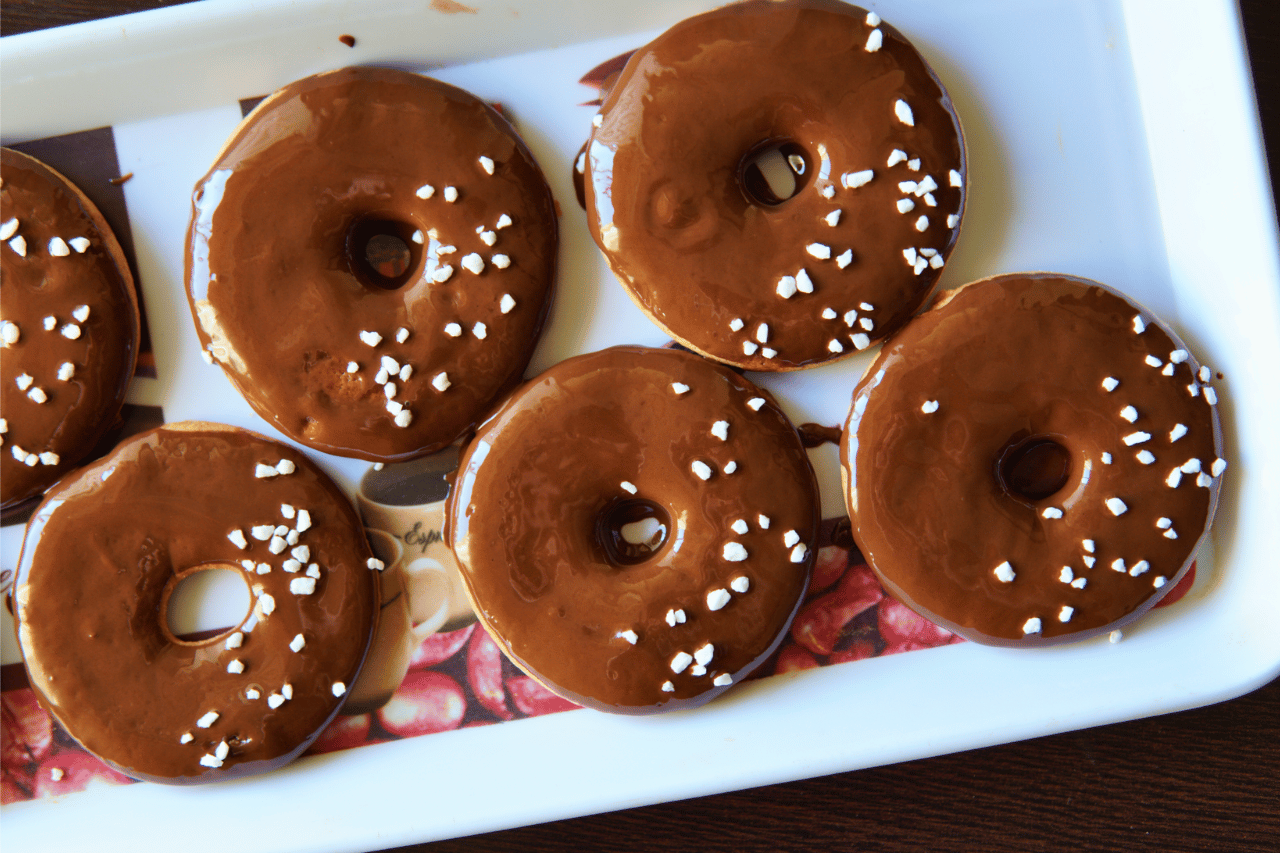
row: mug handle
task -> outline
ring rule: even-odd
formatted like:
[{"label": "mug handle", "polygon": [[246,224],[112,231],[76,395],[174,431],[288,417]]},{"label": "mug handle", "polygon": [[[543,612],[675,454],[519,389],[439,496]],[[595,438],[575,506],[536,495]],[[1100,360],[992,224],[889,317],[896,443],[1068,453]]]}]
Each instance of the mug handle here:
[{"label": "mug handle", "polygon": [[441,588],[447,593],[442,596],[436,609],[427,619],[413,626],[411,630],[419,642],[438,631],[448,619],[450,608],[450,603],[447,592],[450,588],[450,577],[446,568],[435,559],[428,557],[420,557],[402,566],[402,571],[404,579],[402,582],[407,594],[408,578],[420,573],[429,573],[438,575]]}]

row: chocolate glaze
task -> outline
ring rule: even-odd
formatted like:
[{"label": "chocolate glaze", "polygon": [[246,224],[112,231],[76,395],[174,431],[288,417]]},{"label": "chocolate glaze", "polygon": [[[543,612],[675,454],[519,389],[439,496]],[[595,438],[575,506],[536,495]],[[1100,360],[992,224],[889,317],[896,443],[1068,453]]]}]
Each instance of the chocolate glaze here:
[{"label": "chocolate glaze", "polygon": [[[343,701],[333,685],[355,683],[378,613],[378,574],[365,564],[371,556],[358,516],[341,490],[299,451],[241,430],[209,424],[170,424],[132,439],[52,489],[31,520],[14,586],[18,637],[33,690],[74,738],[113,767],[137,779],[180,784],[214,781],[273,769],[299,755],[337,713]],[[239,571],[254,594],[253,611],[239,627],[244,642],[237,648],[227,648],[227,632],[200,642],[180,642],[166,628],[165,604],[177,580],[212,564]],[[276,553],[251,533],[257,525],[283,525],[296,530],[318,572],[314,593],[294,594],[290,582],[308,575],[283,570],[295,545]],[[272,466],[289,459],[297,470],[264,479],[254,476],[259,463]],[[230,749],[220,768],[202,766],[201,759],[225,741]],[[267,702],[290,684],[293,696],[273,710]],[[248,547],[241,549],[227,537],[233,530],[243,531]],[[219,715],[207,728],[196,722],[212,710]],[[300,633],[306,644],[297,652],[289,644]],[[232,660],[242,661],[243,673],[228,672]],[[284,503],[295,509],[293,519],[281,511]],[[304,508],[310,515],[310,528],[300,521]],[[258,574],[257,564],[270,564],[270,572]],[[249,572],[240,563],[248,558],[256,567]]]},{"label": "chocolate glaze", "polygon": [[[349,68],[294,82],[259,105],[241,124],[195,192],[187,262],[188,293],[201,341],[255,410],[289,436],[324,452],[376,461],[404,460],[442,448],[479,421],[495,399],[520,380],[548,308],[556,257],[557,233],[550,191],[532,156],[503,117],[481,101],[457,88],[416,75],[387,69]],[[380,232],[404,240],[411,262],[405,274],[385,279],[366,262],[360,240]],[[384,355],[412,368],[410,378],[386,377],[397,387],[391,400],[407,408],[413,420],[406,428],[397,425],[377,373]],[[462,267],[471,254],[484,263],[478,275]],[[361,331],[381,336],[375,347],[361,342]],[[452,266],[448,280],[433,281],[432,272]],[[442,373],[449,381],[444,391],[432,385]],[[426,185],[433,189],[426,199],[415,194]],[[457,200],[448,202],[447,188],[457,189]],[[402,327],[410,334],[404,342],[395,339]]]},{"label": "chocolate glaze", "polygon": [[[1048,274],[1012,274],[984,280],[950,293],[891,339],[856,389],[841,451],[847,499],[858,545],[888,589],[924,616],[969,639],[992,644],[1038,644],[1066,638],[1078,639],[1118,627],[1153,606],[1184,575],[1213,516],[1221,480],[1209,472],[1223,453],[1219,422],[1196,361],[1173,332],[1119,293],[1088,280]],[[1208,482],[1199,486],[1196,472],[1184,473],[1174,488],[1165,479],[1190,460],[1198,460]],[[1042,465],[1014,465],[1016,455],[1034,445]],[[1040,618],[1041,631],[1024,634],[1024,625],[1031,618]],[[1013,580],[1000,581],[996,569],[1008,561]],[[1141,431],[1151,437],[1128,446],[1123,439]],[[1124,504],[1119,516],[1106,503],[1114,497]],[[1185,434],[1170,440],[1176,423],[1186,426]],[[1058,618],[1064,606],[1073,608],[1067,623]],[[1119,381],[1111,392],[1102,384],[1109,377]],[[1134,316],[1142,317],[1143,332],[1135,332]],[[938,408],[929,414],[921,408],[933,400]]]},{"label": "chocolate glaze", "polygon": [[[827,0],[739,3],[686,20],[635,53],[605,99],[588,145],[586,192],[589,227],[621,283],[659,326],[704,355],[753,370],[790,370],[848,355],[897,329],[924,302],[954,244],[964,203],[964,188],[951,185],[950,172],[966,173],[961,128],[946,91],[920,55],[896,30],[882,23],[871,26],[865,10]],[[799,147],[806,164],[801,191],[775,206],[753,201],[742,180],[744,162],[760,148],[783,143]],[[779,296],[779,281],[804,270],[813,284],[812,292]],[[906,249],[928,249],[939,258],[918,269],[903,255]],[[929,198],[898,187],[901,181],[923,182],[928,175],[936,185]],[[868,170],[874,174],[863,186],[845,187],[842,176]],[[911,107],[913,126],[894,113],[899,99]],[[813,243],[829,248],[830,259],[818,259],[806,248]],[[880,32],[881,48],[866,50],[872,32]],[[895,149],[906,153],[907,160],[887,166]],[[915,209],[903,215],[896,206],[908,197]],[[767,342],[757,339],[759,324],[768,323]],[[929,218],[923,233],[915,227],[921,214]],[[844,268],[837,261],[847,250],[852,253]],[[825,218],[838,209],[834,227]]]},{"label": "chocolate glaze", "polygon": [[[0,313],[7,328],[11,323],[19,330],[16,342],[4,344],[0,361],[0,397],[6,429],[0,454],[0,495],[7,510],[34,496],[74,467],[112,424],[122,405],[138,354],[140,326],[136,295],[122,250],[94,205],[58,173],[24,154],[5,148],[0,156],[0,223],[16,220],[16,228],[0,248]],[[41,460],[30,466],[16,457],[17,451]],[[90,311],[83,321],[72,315],[84,305]],[[68,379],[59,378],[64,363],[72,365]],[[29,396],[38,390],[47,398],[39,404]],[[24,390],[17,382],[24,375],[32,380]],[[51,240],[58,250],[67,254],[52,255]],[[46,318],[53,318],[53,329],[46,329]],[[89,246],[84,247],[75,238],[87,238]]]},{"label": "chocolate glaze", "polygon": [[[610,712],[647,713],[699,705],[727,689],[712,680],[724,673],[737,683],[774,651],[806,591],[818,521],[818,492],[812,469],[793,427],[769,395],[730,370],[678,350],[618,347],[566,360],[523,386],[483,425],[465,451],[447,507],[446,535],[457,556],[477,615],[511,659],[558,694],[580,704]],[[665,541],[648,555],[611,553],[607,540],[612,521],[629,520],[646,506],[669,525]],[[715,649],[704,675],[694,675],[694,663],[677,675],[670,664],[680,651],[690,655],[709,641]],[[720,588],[730,597],[721,609],[709,610],[707,595]],[[748,555],[741,561],[726,560],[725,544],[743,544]],[[750,581],[746,592],[732,591],[731,581],[744,574]],[[714,423],[728,421],[725,441],[712,434]],[[668,624],[668,611],[683,610],[686,621]],[[695,461],[707,464],[706,481],[692,471]],[[745,534],[730,528],[739,518],[747,524]],[[635,645],[618,633],[634,631]],[[689,390],[678,394],[672,383],[683,383]]]}]

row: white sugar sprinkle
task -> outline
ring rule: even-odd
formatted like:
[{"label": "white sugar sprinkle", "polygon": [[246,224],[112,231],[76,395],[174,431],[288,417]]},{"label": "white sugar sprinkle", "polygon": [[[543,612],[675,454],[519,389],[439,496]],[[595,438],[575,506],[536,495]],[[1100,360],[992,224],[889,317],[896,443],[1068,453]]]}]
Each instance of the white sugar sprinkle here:
[{"label": "white sugar sprinkle", "polygon": [[474,274],[480,274],[484,268],[484,262],[478,253],[469,253],[460,260],[460,265],[465,269]]},{"label": "white sugar sprinkle", "polygon": [[1146,323],[1140,315],[1134,315],[1132,322],[1132,326],[1134,333],[1141,334],[1145,331]]},{"label": "white sugar sprinkle", "polygon": [[1123,408],[1119,413],[1121,418],[1131,423],[1135,422],[1139,416],[1136,408],[1130,405]]},{"label": "white sugar sprinkle", "polygon": [[1170,443],[1175,442],[1187,434],[1188,430],[1186,426],[1178,422],[1172,429],[1169,434]]},{"label": "white sugar sprinkle", "polygon": [[1074,573],[1070,566],[1064,566],[1059,575],[1059,581],[1063,583],[1070,584],[1074,579]]},{"label": "white sugar sprinkle", "polygon": [[10,218],[0,225],[0,241],[7,241],[16,233],[19,223],[18,218]]},{"label": "white sugar sprinkle", "polygon": [[951,187],[962,187],[963,181],[961,174],[956,169],[951,169],[949,172],[949,182]]},{"label": "white sugar sprinkle", "polygon": [[668,625],[673,627],[677,624],[681,624],[686,622],[686,615],[683,609],[669,609],[666,615],[665,619]]},{"label": "white sugar sprinkle", "polygon": [[1217,401],[1216,392],[1214,388],[1207,386],[1203,387],[1203,394],[1206,401],[1211,406],[1216,405]]},{"label": "white sugar sprinkle", "polygon": [[375,571],[383,571],[385,568],[385,563],[381,560],[375,557],[371,557],[366,560],[366,567]]},{"label": "white sugar sprinkle", "polygon": [[38,404],[44,404],[47,400],[47,396],[43,389],[37,386],[32,388],[27,395],[29,399]]},{"label": "white sugar sprinkle", "polygon": [[896,203],[896,207],[899,213],[905,214],[913,210],[915,206],[914,201],[908,198],[901,198]]},{"label": "white sugar sprinkle", "polygon": [[725,560],[731,562],[740,562],[746,560],[748,556],[748,552],[743,545],[737,542],[728,542],[723,546],[722,555]]},{"label": "white sugar sprinkle", "polygon": [[73,318],[80,322],[86,322],[90,315],[90,307],[87,305],[81,305],[73,309],[72,314]]},{"label": "white sugar sprinkle", "polygon": [[39,460],[42,465],[49,466],[55,466],[59,464],[60,458],[58,454],[51,451],[46,451],[39,454]]},{"label": "white sugar sprinkle", "polygon": [[859,188],[864,186],[872,180],[874,173],[871,169],[856,172],[843,174],[841,181],[842,185],[847,188]]},{"label": "white sugar sprinkle", "polygon": [[223,764],[222,760],[211,754],[207,753],[201,756],[199,763],[203,766],[209,767],[215,769],[220,768]]},{"label": "white sugar sprinkle", "polygon": [[785,532],[783,538],[784,547],[792,547],[800,541],[800,537],[797,530],[792,529]]},{"label": "white sugar sprinkle", "polygon": [[268,696],[267,703],[270,709],[277,709],[286,701],[284,696],[278,693],[273,693]]},{"label": "white sugar sprinkle", "polygon": [[754,411],[759,411],[761,407],[765,404],[764,398],[756,397],[747,401],[747,406]]},{"label": "white sugar sprinkle", "polygon": [[723,608],[729,601],[731,597],[728,591],[718,588],[707,593],[706,598],[706,603],[709,610],[713,611],[717,611]]},{"label": "white sugar sprinkle", "polygon": [[678,674],[684,671],[689,665],[693,661],[693,657],[686,652],[680,651],[670,660],[670,667],[673,672]]},{"label": "white sugar sprinkle", "polygon": [[1150,451],[1143,449],[1136,454],[1136,459],[1141,463],[1145,465],[1153,464],[1156,460],[1156,457]]},{"label": "white sugar sprinkle", "polygon": [[381,342],[382,338],[380,334],[374,331],[364,330],[359,333],[359,337],[362,342],[371,347],[375,347]]},{"label": "white sugar sprinkle", "polygon": [[938,412],[939,404],[937,400],[928,400],[923,403],[921,407],[921,412],[928,414]]},{"label": "white sugar sprinkle", "polygon": [[957,227],[960,221],[960,216],[957,214],[948,214],[946,221],[947,228],[953,229]]},{"label": "white sugar sprinkle", "polygon": [[784,299],[788,299],[797,292],[795,278],[788,275],[779,279],[776,288],[776,293]]},{"label": "white sugar sprinkle", "polygon": [[1130,434],[1123,437],[1122,441],[1127,446],[1132,446],[1146,442],[1151,438],[1150,433],[1139,431]]},{"label": "white sugar sprinkle", "polygon": [[72,340],[78,339],[81,335],[81,330],[79,326],[74,324],[68,323],[61,328],[60,333],[66,338]]},{"label": "white sugar sprinkle", "polygon": [[448,280],[452,275],[454,270],[452,265],[445,265],[436,269],[432,274],[431,278],[436,283],[442,283]]},{"label": "white sugar sprinkle", "polygon": [[456,201],[458,197],[458,191],[454,186],[449,186],[444,189],[443,194],[445,200],[451,203]]},{"label": "white sugar sprinkle", "polygon": [[25,238],[21,235],[17,235],[8,241],[7,245],[17,254],[22,257],[26,257],[26,243]]},{"label": "white sugar sprinkle", "polygon": [[255,466],[254,473],[255,478],[263,479],[277,476],[277,472],[274,466],[259,463]]},{"label": "white sugar sprinkle", "polygon": [[1149,562],[1145,560],[1141,560],[1132,566],[1129,571],[1130,576],[1135,577],[1139,576],[1149,570],[1150,566]]},{"label": "white sugar sprinkle", "polygon": [[800,563],[804,561],[808,554],[808,547],[803,543],[799,543],[790,551],[790,562],[795,563]]},{"label": "white sugar sprinkle", "polygon": [[209,728],[220,716],[218,712],[214,711],[209,711],[198,720],[196,724],[198,728]]},{"label": "white sugar sprinkle", "polygon": [[904,100],[898,99],[894,105],[894,112],[899,121],[909,126],[914,126],[914,119],[912,111],[908,104]]},{"label": "white sugar sprinkle", "polygon": [[899,163],[907,161],[908,155],[900,149],[894,149],[891,153],[886,164],[889,168]]},{"label": "white sugar sprinkle", "polygon": [[[1207,488],[1211,486],[1213,482],[1213,478],[1206,473],[1202,473],[1198,474],[1196,481],[1197,486]],[[42,461],[44,454],[41,454]]]},{"label": "white sugar sprinkle", "polygon": [[287,573],[296,573],[302,570],[302,563],[295,559],[288,559],[283,562],[282,567],[283,571]]},{"label": "white sugar sprinkle", "polygon": [[827,214],[824,219],[829,226],[834,227],[838,224],[841,214],[841,209],[836,209]]},{"label": "white sugar sprinkle", "polygon": [[723,472],[725,475],[729,475],[733,473],[737,470],[737,465],[736,461],[731,460],[723,466]]},{"label": "white sugar sprinkle", "polygon": [[462,327],[457,322],[452,322],[445,325],[444,330],[445,334],[451,337],[459,337],[462,333]]},{"label": "white sugar sprinkle", "polygon": [[730,587],[733,591],[740,593],[746,593],[750,587],[750,579],[744,575],[740,575],[731,580]]},{"label": "white sugar sprinkle", "polygon": [[743,519],[736,519],[730,526],[731,530],[741,535],[746,534],[749,530],[747,522]]},{"label": "white sugar sprinkle", "polygon": [[1172,488],[1176,488],[1179,486],[1182,476],[1181,468],[1175,467],[1166,478],[1166,484]]},{"label": "white sugar sprinkle", "polygon": [[833,353],[840,353],[844,351],[844,348],[838,339],[831,339],[828,344],[827,350]]},{"label": "white sugar sprinkle", "polygon": [[1153,355],[1147,355],[1144,359],[1144,363],[1154,368],[1159,368],[1163,366],[1163,362],[1158,358]]},{"label": "white sugar sprinkle", "polygon": [[1015,579],[1016,575],[1011,565],[1008,561],[1004,561],[993,570],[995,576],[1000,582],[1009,583]]},{"label": "white sugar sprinkle", "polygon": [[1199,458],[1192,458],[1185,462],[1181,467],[1181,471],[1187,474],[1200,472],[1202,465]]},{"label": "white sugar sprinkle", "polygon": [[675,688],[671,681],[664,681],[661,687],[662,692],[668,692],[666,693],[674,692]]},{"label": "white sugar sprinkle", "polygon": [[805,249],[809,254],[818,259],[829,259],[831,256],[831,250],[829,246],[815,242],[806,245]]},{"label": "white sugar sprinkle", "polygon": [[1213,477],[1219,477],[1226,469],[1228,464],[1226,460],[1218,457],[1212,464],[1210,471]]},{"label": "white sugar sprinkle", "polygon": [[691,465],[692,472],[700,479],[705,481],[710,478],[712,471],[708,465],[700,460],[695,460]]},{"label": "white sugar sprinkle", "polygon": [[713,685],[718,686],[727,686],[732,684],[732,676],[728,673],[719,673],[713,680]]},{"label": "white sugar sprinkle", "polygon": [[341,681],[334,681],[331,687],[332,696],[339,697],[343,696],[347,690],[345,683]]},{"label": "white sugar sprinkle", "polygon": [[20,330],[17,325],[9,321],[4,321],[0,333],[0,339],[2,339],[5,346],[10,346],[16,343],[20,340]]},{"label": "white sugar sprinkle", "polygon": [[860,350],[867,348],[870,344],[870,337],[864,333],[857,333],[850,336],[851,341],[854,345],[855,349]]},{"label": "white sugar sprinkle", "polygon": [[916,230],[923,233],[929,227],[929,218],[922,214],[916,221],[915,226]]},{"label": "white sugar sprinkle", "polygon": [[446,372],[442,372],[433,377],[431,382],[432,386],[438,391],[443,392],[449,388],[451,384]]},{"label": "white sugar sprinkle", "polygon": [[709,663],[714,658],[714,647],[712,643],[707,643],[695,650],[694,655],[695,662],[703,666]]},{"label": "white sugar sprinkle", "polygon": [[814,288],[812,281],[805,270],[802,268],[797,273],[795,277],[797,290],[802,293],[809,294],[813,293]]},{"label": "white sugar sprinkle", "polygon": [[1103,464],[1108,465],[1112,464],[1112,455],[1108,452],[1103,452],[1100,457]]},{"label": "white sugar sprinkle", "polygon": [[740,318],[733,318],[729,324],[729,328],[733,331],[739,331],[745,326],[744,321]]},{"label": "white sugar sprinkle", "polygon": [[242,661],[238,659],[234,659],[227,664],[226,671],[230,674],[240,674],[244,672],[245,667]]},{"label": "white sugar sprinkle", "polygon": [[274,533],[274,525],[256,525],[251,528],[251,534],[253,538],[262,541],[268,541]]},{"label": "white sugar sprinkle", "polygon": [[492,175],[494,174],[494,162],[489,156],[480,156],[478,159],[479,164],[487,174]]},{"label": "white sugar sprinkle", "polygon": [[766,323],[762,323],[757,327],[756,334],[756,339],[761,343],[767,343],[769,335],[769,328]]},{"label": "white sugar sprinkle", "polygon": [[759,345],[750,341],[744,341],[742,347],[744,354],[749,356],[754,355],[759,348]]},{"label": "white sugar sprinkle", "polygon": [[1119,516],[1127,511],[1127,506],[1119,497],[1113,497],[1106,499],[1105,504],[1114,516]]},{"label": "white sugar sprinkle", "polygon": [[898,182],[898,188],[900,192],[907,194],[914,193],[918,186],[917,182],[909,180],[905,181]]},{"label": "white sugar sprinkle", "polygon": [[1073,582],[1072,580],[1071,586],[1076,589],[1084,589],[1087,585],[1087,579],[1082,577],[1080,578],[1076,578]]},{"label": "white sugar sprinkle", "polygon": [[184,744],[192,742],[194,740],[194,736],[189,732],[185,732],[180,738],[180,743]]},{"label": "white sugar sprinkle", "polygon": [[242,646],[244,638],[244,633],[237,631],[229,636],[225,642],[225,648],[228,650],[233,650]]},{"label": "white sugar sprinkle", "polygon": [[1123,558],[1116,558],[1111,564],[1111,568],[1118,573],[1125,573],[1127,570],[1126,564]]},{"label": "white sugar sprinkle", "polygon": [[865,44],[865,50],[868,52],[876,52],[883,46],[883,32],[879,29],[874,29],[869,35]]},{"label": "white sugar sprinkle", "polygon": [[55,236],[48,242],[48,250],[50,255],[58,257],[64,257],[70,255],[70,250],[65,241],[60,237]]},{"label": "white sugar sprinkle", "polygon": [[1042,628],[1041,620],[1037,617],[1027,619],[1022,628],[1024,635],[1036,634],[1041,632]]},{"label": "white sugar sprinkle", "polygon": [[1074,607],[1064,605],[1059,612],[1058,616],[1058,620],[1063,623],[1069,622],[1074,612]]},{"label": "white sugar sprinkle", "polygon": [[484,340],[487,336],[487,326],[482,322],[476,322],[472,328],[472,334],[478,339]]},{"label": "white sugar sprinkle", "polygon": [[1063,517],[1063,511],[1059,508],[1050,506],[1045,508],[1041,513],[1043,518],[1048,519],[1058,519]]},{"label": "white sugar sprinkle", "polygon": [[1167,579],[1163,576],[1158,576],[1153,579],[1153,587],[1158,589],[1163,587],[1167,583]]},{"label": "white sugar sprinkle", "polygon": [[629,481],[621,481],[620,486],[623,490],[633,495],[637,493],[637,487]]},{"label": "white sugar sprinkle", "polygon": [[416,190],[417,197],[421,199],[430,199],[434,194],[434,187],[428,184],[425,184]]},{"label": "white sugar sprinkle", "polygon": [[671,386],[674,393],[678,395],[682,395],[690,390],[690,386],[686,384],[678,382],[674,382]]},{"label": "white sugar sprinkle", "polygon": [[270,615],[275,610],[275,602],[273,596],[267,593],[263,593],[259,597],[258,601],[262,612],[265,615]]},{"label": "white sugar sprinkle", "polygon": [[852,261],[852,250],[847,249],[839,255],[836,259],[837,266],[840,270],[846,268]]}]

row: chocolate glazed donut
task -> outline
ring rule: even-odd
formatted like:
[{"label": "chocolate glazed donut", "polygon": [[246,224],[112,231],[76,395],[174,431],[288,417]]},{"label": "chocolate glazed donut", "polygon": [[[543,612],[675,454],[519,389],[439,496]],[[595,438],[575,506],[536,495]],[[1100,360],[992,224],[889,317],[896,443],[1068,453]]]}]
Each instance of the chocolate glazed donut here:
[{"label": "chocolate glazed donut", "polygon": [[320,451],[375,461],[403,460],[440,449],[479,422],[495,400],[521,379],[548,308],[556,259],[557,229],[550,190],[527,148],[498,112],[463,90],[414,74],[387,69],[350,68],[296,81],[265,100],[241,124],[195,191],[186,270],[190,304],[206,358],[219,364],[253,408],[285,434]]},{"label": "chocolate glazed donut", "polygon": [[3,357],[0,361],[3,415],[0,421],[0,477],[3,508],[7,510],[35,496],[74,467],[114,423],[132,378],[139,349],[140,324],[137,297],[124,253],[98,209],[62,175],[29,156],[5,148],[0,155],[0,262]]},{"label": "chocolate glazed donut", "polygon": [[1172,330],[1117,292],[1092,281],[1051,274],[1012,274],[986,279],[950,293],[892,337],[856,389],[842,447],[842,467],[855,540],[889,591],[926,617],[973,641],[1002,645],[1032,645],[1083,638],[1120,627],[1148,610],[1183,577],[1213,517],[1225,463],[1211,370],[1197,362]]},{"label": "chocolate glazed donut", "polygon": [[[686,346],[712,358],[752,370],[792,370],[853,354],[902,325],[928,297],[955,242],[964,206],[965,152],[961,127],[945,89],[915,48],[872,12],[828,0],[737,3],[681,22],[632,55],[602,105],[586,148],[585,193],[589,227],[620,282],[652,320]],[[762,152],[774,151],[789,164],[799,189],[780,200],[751,165]]]},{"label": "chocolate glazed donut", "polygon": [[[52,488],[31,519],[13,589],[18,638],[33,690],[69,733],[88,750],[128,776],[156,782],[186,784],[214,781],[271,770],[297,757],[338,712],[361,667],[377,617],[378,573],[358,516],[341,490],[298,450],[241,430],[214,424],[177,423],[137,436]],[[214,568],[238,572],[251,592],[250,613],[216,637],[191,642],[172,635],[166,619],[170,595],[184,578]]]},{"label": "chocolate glazed donut", "polygon": [[553,691],[581,705],[620,713],[646,713],[701,705],[746,676],[775,650],[806,590],[819,509],[816,480],[795,430],[769,395],[728,369],[679,350],[618,347],[566,360],[523,386],[480,429],[464,452],[447,508],[447,531],[478,617],[511,659]]}]

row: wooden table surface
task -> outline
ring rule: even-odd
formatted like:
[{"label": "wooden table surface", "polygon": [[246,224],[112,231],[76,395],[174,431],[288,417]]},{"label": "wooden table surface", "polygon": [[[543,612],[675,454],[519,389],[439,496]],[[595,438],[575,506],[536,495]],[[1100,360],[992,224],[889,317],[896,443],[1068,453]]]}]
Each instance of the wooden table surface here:
[{"label": "wooden table surface", "polygon": [[[1279,679],[1247,696],[1206,708],[914,762],[406,848],[401,852],[512,851],[572,849],[642,853],[649,851],[912,851],[937,850],[1012,851],[1071,850],[1280,851],[1280,683]],[[1274,186],[1280,161],[1280,0],[1240,0]],[[183,0],[0,0],[0,34],[4,35],[167,5]]]}]

